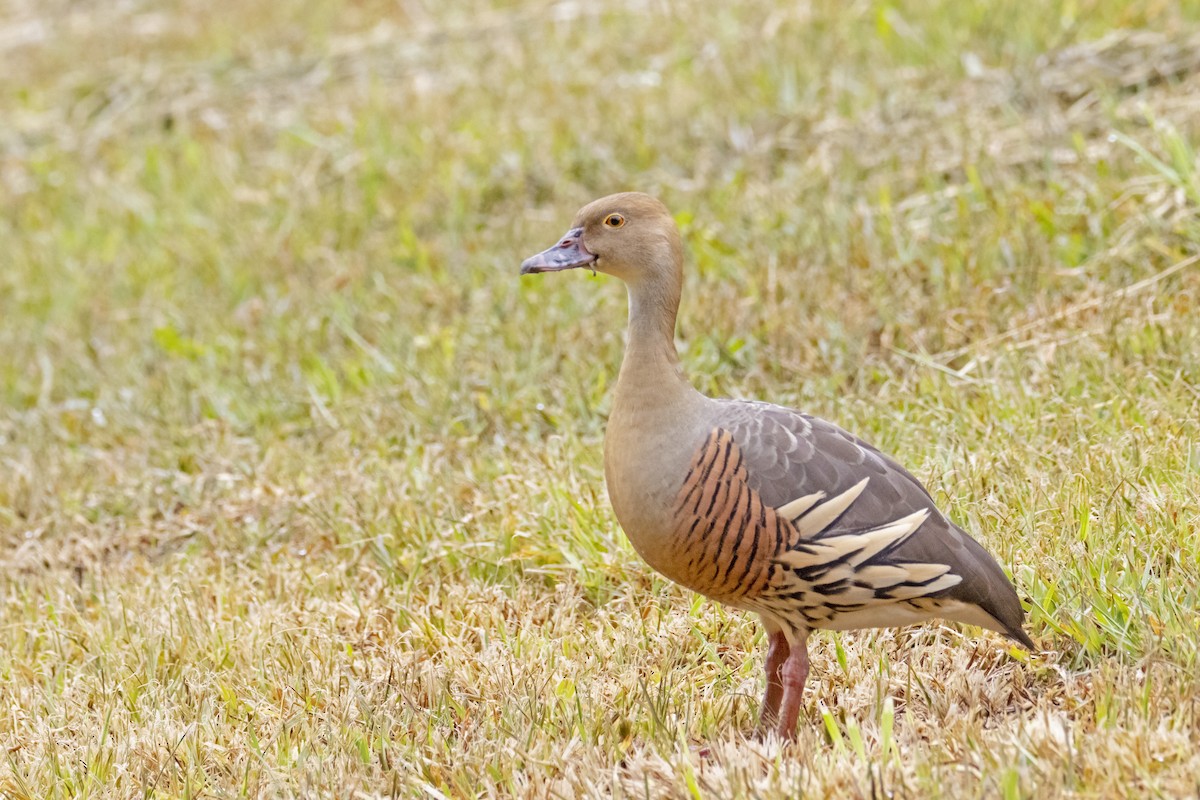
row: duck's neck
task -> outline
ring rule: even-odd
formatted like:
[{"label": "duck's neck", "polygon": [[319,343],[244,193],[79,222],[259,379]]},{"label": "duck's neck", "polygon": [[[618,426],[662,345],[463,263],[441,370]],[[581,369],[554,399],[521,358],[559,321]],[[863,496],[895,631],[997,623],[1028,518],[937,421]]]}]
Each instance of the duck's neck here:
[{"label": "duck's neck", "polygon": [[707,428],[707,398],[695,390],[684,377],[674,345],[674,330],[679,297],[678,288],[665,292],[648,285],[629,284],[630,313],[628,339],[605,436],[605,480],[615,514],[636,549],[654,568],[669,575],[673,548],[670,537],[672,505],[702,432]]},{"label": "duck's neck", "polygon": [[643,420],[652,424],[660,423],[662,417],[682,412],[690,404],[703,399],[684,376],[675,347],[674,335],[679,299],[679,288],[647,281],[629,285],[629,318],[626,349],[617,384],[613,414],[627,424]]}]

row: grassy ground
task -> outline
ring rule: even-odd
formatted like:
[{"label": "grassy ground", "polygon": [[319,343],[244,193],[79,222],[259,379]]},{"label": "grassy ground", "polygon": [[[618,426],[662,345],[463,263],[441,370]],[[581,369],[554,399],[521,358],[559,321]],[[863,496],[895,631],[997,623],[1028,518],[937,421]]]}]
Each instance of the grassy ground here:
[{"label": "grassy ground", "polygon": [[[631,0],[501,2],[412,0],[83,1],[0,0],[0,793],[7,797],[472,796],[764,797],[893,794],[917,797],[1195,796],[1200,786],[1200,263],[1200,23],[1194,9],[1162,1],[825,3]],[[655,192],[680,214],[691,259],[679,339],[687,369],[705,391],[785,402],[833,419],[895,453],[1015,574],[1043,654],[1028,657],[989,633],[943,626],[813,637],[814,668],[796,745],[753,741],[763,644],[756,622],[702,601],[650,574],[624,540],[605,500],[600,462],[604,417],[622,346],[624,294],[613,281],[578,274],[518,281],[519,260],[551,243],[586,199],[626,187]]]}]

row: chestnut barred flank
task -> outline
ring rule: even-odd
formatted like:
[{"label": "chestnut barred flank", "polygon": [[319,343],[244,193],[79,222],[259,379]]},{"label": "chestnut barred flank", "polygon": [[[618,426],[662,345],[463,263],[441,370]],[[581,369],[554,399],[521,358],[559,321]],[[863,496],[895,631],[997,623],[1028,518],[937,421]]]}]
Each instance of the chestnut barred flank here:
[{"label": "chestnut barred flank", "polygon": [[928,509],[917,510],[892,522],[859,531],[841,531],[834,524],[868,487],[869,477],[830,499],[818,491],[773,510],[748,483],[744,455],[729,432],[718,428],[707,437],[688,470],[674,508],[680,569],[669,577],[715,600],[759,612],[792,628],[841,628],[847,619],[870,620],[872,626],[903,624],[934,615],[941,604],[923,602],[961,582],[948,565],[896,560],[895,549],[918,530],[930,516]]}]

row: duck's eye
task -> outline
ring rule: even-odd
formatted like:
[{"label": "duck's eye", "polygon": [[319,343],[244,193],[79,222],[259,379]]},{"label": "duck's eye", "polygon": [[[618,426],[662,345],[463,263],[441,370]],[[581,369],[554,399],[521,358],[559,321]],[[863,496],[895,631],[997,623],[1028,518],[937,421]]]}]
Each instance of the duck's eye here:
[{"label": "duck's eye", "polygon": [[625,223],[625,219],[622,215],[614,213],[605,218],[604,223],[608,228],[621,228]]}]

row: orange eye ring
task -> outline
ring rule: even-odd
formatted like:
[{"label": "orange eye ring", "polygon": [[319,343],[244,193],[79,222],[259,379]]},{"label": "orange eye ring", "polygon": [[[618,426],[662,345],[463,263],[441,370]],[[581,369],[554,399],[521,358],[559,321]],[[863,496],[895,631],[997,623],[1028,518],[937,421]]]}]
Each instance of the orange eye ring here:
[{"label": "orange eye ring", "polygon": [[614,229],[622,227],[625,223],[625,218],[620,214],[614,213],[607,216],[604,220],[604,226]]}]

